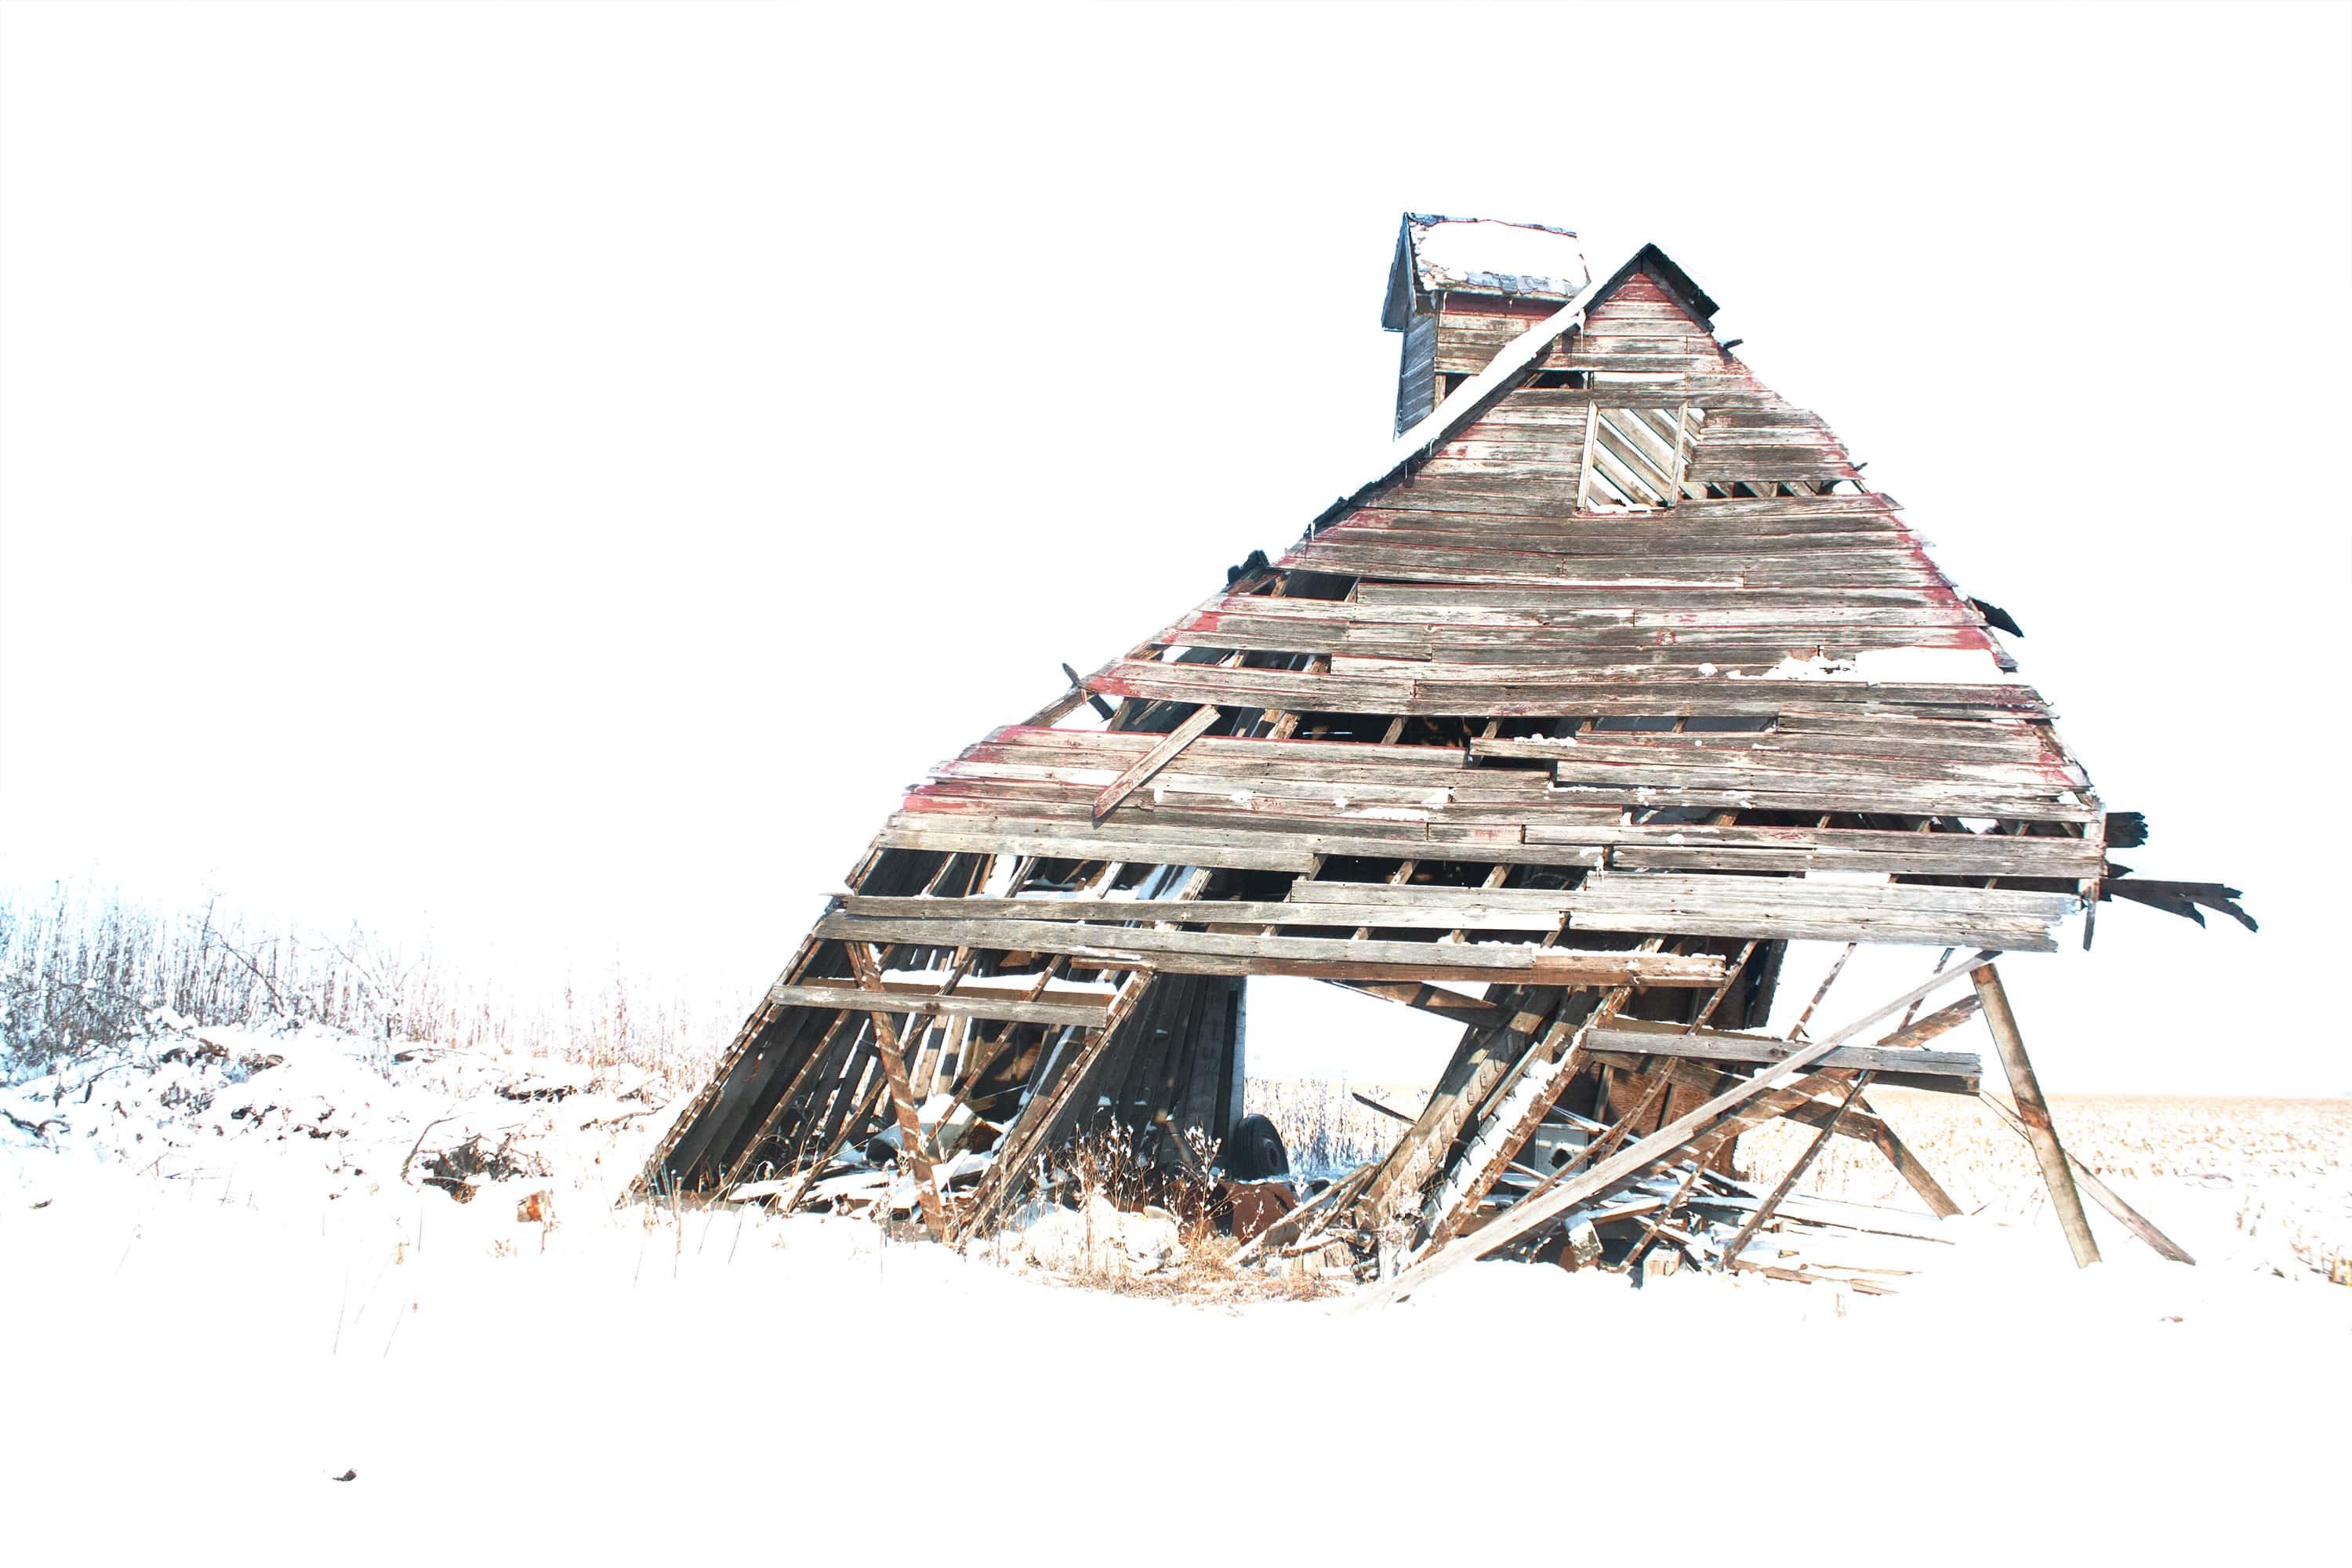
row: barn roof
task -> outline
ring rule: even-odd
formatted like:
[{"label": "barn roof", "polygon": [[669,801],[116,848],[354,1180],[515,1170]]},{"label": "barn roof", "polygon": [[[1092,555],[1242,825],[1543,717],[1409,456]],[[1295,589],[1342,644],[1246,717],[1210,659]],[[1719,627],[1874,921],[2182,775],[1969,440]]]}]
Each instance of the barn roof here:
[{"label": "barn roof", "polygon": [[1591,279],[1580,244],[1574,231],[1549,226],[1407,213],[1401,226],[1381,319],[1383,327],[1395,331],[1404,328],[1417,297],[1449,290],[1566,300],[1583,289]]}]

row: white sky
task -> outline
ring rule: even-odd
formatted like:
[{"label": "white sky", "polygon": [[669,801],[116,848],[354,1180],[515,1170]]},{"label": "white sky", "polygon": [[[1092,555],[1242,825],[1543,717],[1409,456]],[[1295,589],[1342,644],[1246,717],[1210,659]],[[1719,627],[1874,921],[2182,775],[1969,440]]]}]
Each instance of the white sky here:
[{"label": "white sky", "polygon": [[[565,956],[693,973],[745,994],[767,981],[908,783],[994,724],[1013,721],[1218,586],[1227,563],[1286,546],[1388,435],[1398,344],[1376,321],[1402,210],[1549,222],[1578,228],[1597,275],[1654,238],[1725,305],[1718,326],[1771,385],[1828,417],[1961,582],[2025,626],[2019,654],[2111,805],[2150,814],[2143,873],[2236,880],[2265,924],[2258,938],[2110,904],[2095,951],[2007,965],[2027,1037],[2053,1088],[2352,1090],[2337,992],[2347,499],[2341,476],[2352,178],[2346,7],[972,10],[12,4],[0,29],[0,878],[91,873],[167,900],[212,885],[251,905],[433,934],[446,952],[525,970]],[[1281,1071],[1340,1041],[1359,1079],[1427,1072],[1444,1046],[1394,1010],[1301,983],[1253,995],[1253,1065]],[[1932,955],[1895,949],[1844,1011],[1909,980]]]}]

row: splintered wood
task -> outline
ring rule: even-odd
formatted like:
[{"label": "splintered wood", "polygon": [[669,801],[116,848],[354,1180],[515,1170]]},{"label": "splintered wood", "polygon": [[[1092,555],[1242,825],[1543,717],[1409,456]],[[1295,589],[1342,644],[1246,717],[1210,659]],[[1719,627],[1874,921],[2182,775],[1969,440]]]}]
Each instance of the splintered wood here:
[{"label": "splintered wood", "polygon": [[[1982,1012],[2017,1107],[2080,1258],[2096,1255],[1992,959],[2053,947],[2060,924],[2116,887],[2105,809],[1979,602],[1958,592],[1824,423],[1764,387],[1712,332],[1713,301],[1654,247],[1595,284],[1578,258],[1555,279],[1431,271],[1417,247],[1458,220],[1408,220],[1385,318],[1404,338],[1396,455],[1274,561],[1255,553],[1197,606],[1036,710],[939,764],[907,795],[646,1167],[647,1190],[880,1208],[961,1241],[1062,1190],[1058,1150],[1116,1131],[1135,1164],[1203,1184],[1247,1180],[1229,1150],[1244,1109],[1244,987],[1249,975],[1311,977],[1453,1020],[1462,1040],[1426,1105],[1403,1108],[1395,1147],[1248,1254],[1276,1267],[1310,1256],[1381,1279],[1393,1298],[1471,1256],[1514,1255],[1648,1271],[1690,1265],[1790,1272],[1742,1255],[1769,1232],[1822,1212],[1784,1183],[1761,1196],[1729,1177],[1732,1140],[1774,1117],[1875,1147],[1937,1215],[1951,1200],[1869,1105],[1865,1083],[1979,1095],[1983,1065],[1949,1036]],[[1834,1036],[1764,1034],[1787,942],[1809,940],[1979,952]],[[1915,1021],[1919,998],[1964,972],[1977,992]]]}]

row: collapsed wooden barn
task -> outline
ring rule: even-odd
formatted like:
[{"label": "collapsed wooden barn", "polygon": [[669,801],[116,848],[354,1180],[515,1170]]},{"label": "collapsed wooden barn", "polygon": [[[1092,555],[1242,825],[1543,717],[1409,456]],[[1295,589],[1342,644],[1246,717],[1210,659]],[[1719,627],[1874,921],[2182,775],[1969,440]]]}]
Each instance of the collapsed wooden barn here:
[{"label": "collapsed wooden barn", "polygon": [[[1787,1193],[1749,1190],[1726,1173],[1738,1131],[1777,1116],[1876,1146],[1933,1213],[1953,1205],[1868,1099],[1874,1083],[1980,1094],[1980,1063],[1945,1037],[1982,1011],[2032,1146],[2079,1262],[2096,1251],[1994,964],[2000,953],[2052,950],[2061,923],[2110,898],[2242,916],[2229,888],[2134,879],[2107,857],[2141,840],[2138,818],[2107,812],[1999,635],[2009,618],[1956,588],[1822,421],[1766,388],[1712,331],[1716,303],[1654,246],[1597,282],[1566,230],[1407,215],[1381,319],[1402,337],[1395,447],[1381,473],[1321,514],[1279,560],[1253,555],[1196,609],[932,772],[901,804],[648,1163],[648,1187],[800,1205],[851,1168],[888,1164],[931,1236],[961,1241],[1002,1223],[1053,1151],[1092,1128],[1135,1129],[1144,1161],[1192,1168],[1243,1113],[1246,978],[1306,975],[1458,1021],[1462,1037],[1437,1087],[1384,1158],[1352,1173],[1251,1245],[1263,1253],[1347,1244],[1391,1294],[1454,1259],[1603,1238],[1617,1259],[1659,1245],[1731,1267]],[[1765,1033],[1790,940],[1945,949],[1929,979],[1837,1031]]]}]

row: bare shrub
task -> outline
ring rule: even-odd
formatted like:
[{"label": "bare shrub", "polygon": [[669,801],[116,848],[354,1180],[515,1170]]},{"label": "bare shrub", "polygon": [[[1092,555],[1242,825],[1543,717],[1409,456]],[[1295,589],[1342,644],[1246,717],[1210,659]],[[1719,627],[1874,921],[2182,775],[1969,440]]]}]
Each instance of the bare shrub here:
[{"label": "bare shrub", "polygon": [[408,944],[352,924],[332,931],[259,924],[215,899],[197,910],[163,911],[121,896],[59,885],[38,896],[0,890],[0,1070],[13,1077],[37,1074],[54,1060],[147,1034],[159,1009],[201,1026],[320,1024],[381,1042],[386,1058],[419,1049],[497,1050],[564,1058],[601,1069],[638,1069],[675,1093],[698,1081],[749,1006],[679,986],[656,991],[614,966],[593,978],[568,974],[559,985],[522,992],[493,976],[461,975],[444,964],[429,944]]}]

